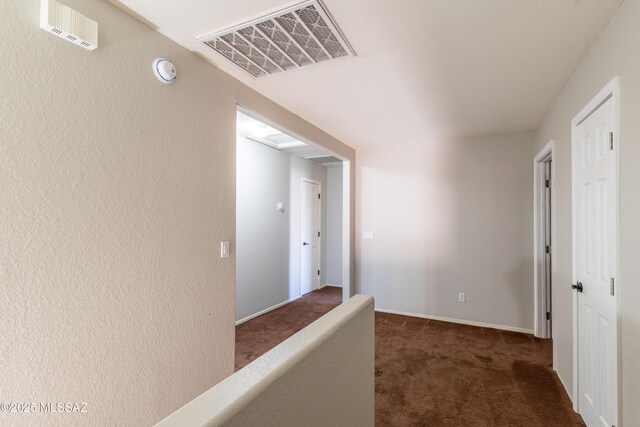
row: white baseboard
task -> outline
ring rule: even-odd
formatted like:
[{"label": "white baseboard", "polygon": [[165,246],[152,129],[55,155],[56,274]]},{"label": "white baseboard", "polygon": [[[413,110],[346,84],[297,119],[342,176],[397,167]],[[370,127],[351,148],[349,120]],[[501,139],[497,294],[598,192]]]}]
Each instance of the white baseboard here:
[{"label": "white baseboard", "polygon": [[282,302],[273,306],[256,313],[239,320],[235,322],[236,327],[237,326],[247,321],[259,316],[267,313],[287,304],[299,298],[300,297],[296,297]]},{"label": "white baseboard", "polygon": [[337,284],[325,283],[327,284],[322,285],[320,288],[320,289],[328,286],[331,287],[335,287],[342,288],[342,286]]},{"label": "white baseboard", "polygon": [[471,321],[438,316],[420,314],[386,309],[376,308],[375,311],[392,314],[423,318],[427,319],[447,322],[467,325],[490,328],[523,333],[529,334],[533,334],[533,330],[502,325],[498,325],[481,322]]}]

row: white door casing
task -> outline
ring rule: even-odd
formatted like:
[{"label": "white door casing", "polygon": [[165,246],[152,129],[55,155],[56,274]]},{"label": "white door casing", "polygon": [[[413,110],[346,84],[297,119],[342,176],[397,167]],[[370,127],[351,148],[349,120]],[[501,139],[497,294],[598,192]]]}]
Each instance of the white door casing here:
[{"label": "white door casing", "polygon": [[544,241],[546,249],[545,251],[544,262],[545,278],[544,276],[545,301],[546,311],[548,314],[546,318],[546,338],[552,338],[552,299],[551,295],[552,289],[552,250],[555,248],[552,248],[552,216],[551,212],[552,206],[551,185],[552,175],[551,177],[552,159],[544,163],[545,173],[545,181],[549,183],[545,188],[544,205],[545,203],[544,234]]},{"label": "white door casing", "polygon": [[574,390],[574,402],[588,427],[618,425],[618,321],[617,314],[619,283],[617,279],[618,263],[618,164],[617,153],[619,148],[617,135],[618,125],[617,91],[618,83],[615,79],[573,120],[572,135],[573,181],[574,285],[577,289],[574,294],[574,373],[578,367]]},{"label": "white door casing", "polygon": [[[555,279],[555,195],[555,163],[554,159],[555,141],[551,141],[534,157],[534,314],[534,333],[536,337],[545,338],[552,338],[555,327],[552,321],[547,319],[547,312],[552,313],[555,290],[553,286]],[[556,366],[556,353],[554,348],[553,366]],[[547,245],[550,249],[547,254]]]},{"label": "white door casing", "polygon": [[320,287],[320,274],[321,214],[321,198],[320,183],[305,178],[302,182],[302,192],[301,247],[301,287],[300,291],[301,295],[305,294]]}]

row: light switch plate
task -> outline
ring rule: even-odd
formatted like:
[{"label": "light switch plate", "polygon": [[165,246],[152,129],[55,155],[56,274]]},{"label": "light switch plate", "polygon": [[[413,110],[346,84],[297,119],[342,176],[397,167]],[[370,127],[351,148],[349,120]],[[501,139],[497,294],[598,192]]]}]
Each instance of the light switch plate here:
[{"label": "light switch plate", "polygon": [[229,241],[222,241],[220,247],[220,254],[221,258],[225,258],[230,256]]},{"label": "light switch plate", "polygon": [[362,233],[362,239],[365,240],[374,240],[374,232],[366,231]]}]

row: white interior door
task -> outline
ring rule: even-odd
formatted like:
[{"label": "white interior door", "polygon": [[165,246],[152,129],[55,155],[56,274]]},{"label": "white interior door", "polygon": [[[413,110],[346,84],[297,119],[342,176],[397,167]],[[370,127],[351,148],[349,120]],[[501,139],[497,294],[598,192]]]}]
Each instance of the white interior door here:
[{"label": "white interior door", "polygon": [[302,185],[302,210],[301,233],[301,296],[315,289],[318,289],[320,285],[320,237],[321,212],[320,205],[321,199],[319,183],[303,180]]},{"label": "white interior door", "polygon": [[574,286],[577,292],[578,364],[578,409],[588,427],[617,425],[617,306],[614,287],[617,267],[617,188],[615,147],[612,143],[615,117],[614,99],[609,99],[574,129],[575,207],[575,215],[577,282]]}]

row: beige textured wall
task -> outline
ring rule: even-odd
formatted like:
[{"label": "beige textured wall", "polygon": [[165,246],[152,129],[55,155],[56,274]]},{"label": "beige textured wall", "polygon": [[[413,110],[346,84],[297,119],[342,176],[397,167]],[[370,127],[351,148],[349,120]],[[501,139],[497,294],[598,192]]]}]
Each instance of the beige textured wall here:
[{"label": "beige textured wall", "polygon": [[640,311],[637,306],[640,296],[638,256],[640,252],[640,198],[638,193],[640,148],[640,61],[637,42],[640,38],[640,2],[636,0],[627,0],[621,6],[596,44],[572,77],[537,131],[536,153],[550,140],[556,140],[556,189],[557,193],[556,298],[554,302],[554,317],[556,322],[557,332],[554,342],[558,363],[556,369],[571,394],[573,385],[572,360],[572,298],[570,286],[572,278],[571,217],[571,119],[613,78],[619,75],[621,88],[620,179],[620,194],[621,268],[617,282],[621,302],[620,321],[622,403],[621,426],[640,426],[640,356]]},{"label": "beige textured wall", "polygon": [[[377,308],[491,324],[529,330],[533,328],[532,193],[532,157],[533,134],[517,134],[454,141],[402,144],[358,150],[358,221],[357,225],[358,293],[375,295]],[[362,231],[374,231],[374,240],[362,240]],[[466,292],[467,303],[457,303],[458,292]]]},{"label": "beige textured wall", "polygon": [[[3,371],[0,377],[0,400],[22,402],[88,402],[87,414],[0,414],[0,425],[61,425],[148,425],[159,420],[230,374],[233,370],[235,257],[219,258],[219,241],[233,240],[235,233],[235,120],[236,102],[353,160],[353,150],[222,73],[104,0],[64,0],[71,6],[100,23],[100,46],[96,52],[89,52],[39,30],[39,0],[0,0],[0,53],[6,66],[0,91],[0,353]],[[170,57],[178,67],[178,80],[172,87],[159,84],[151,73],[151,61],[158,56]]]},{"label": "beige textured wall", "polygon": [[358,427],[373,426],[375,414],[374,401],[375,370],[374,337],[374,303],[371,297],[357,295],[333,310],[177,411],[161,422],[157,427],[207,426],[264,426],[283,427],[315,426]]}]

